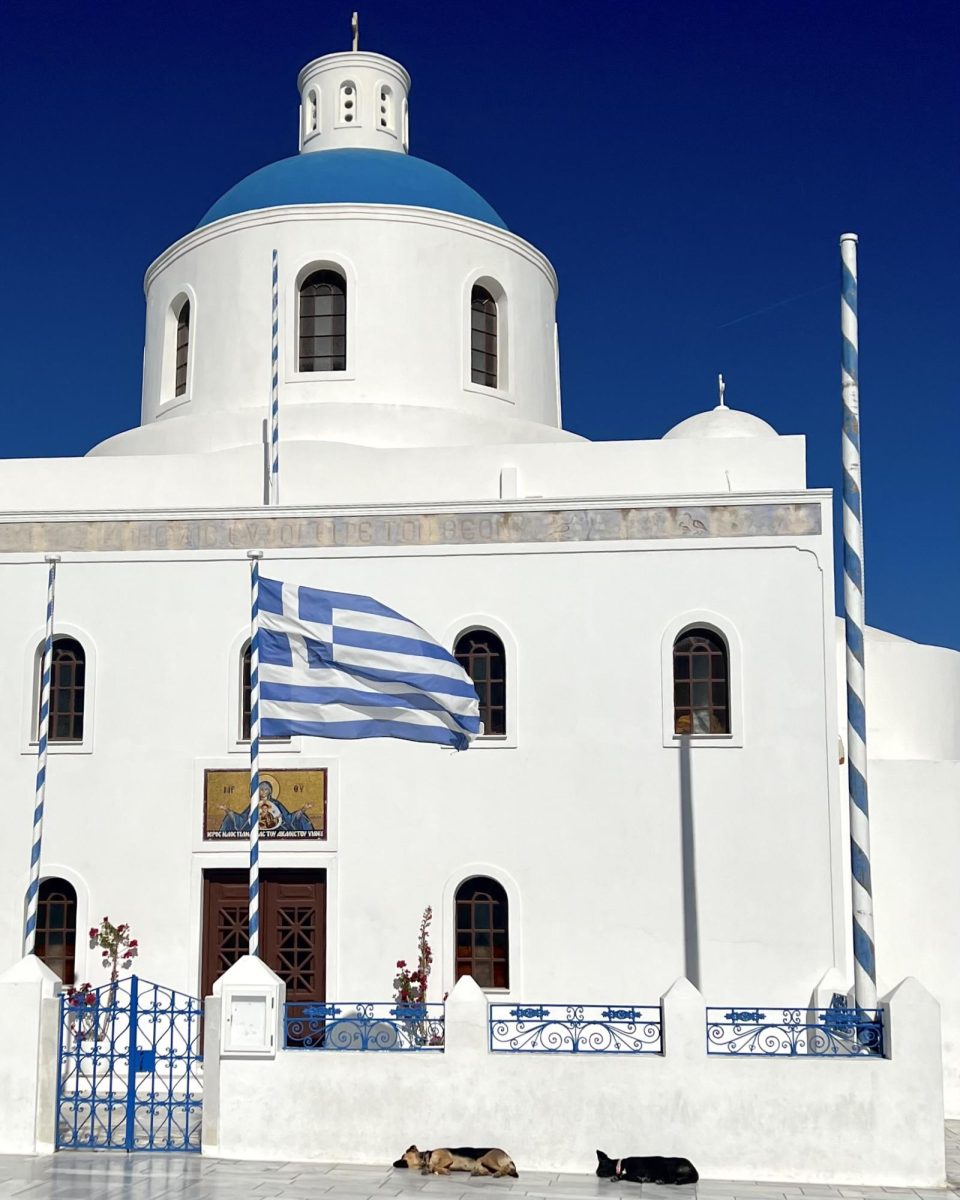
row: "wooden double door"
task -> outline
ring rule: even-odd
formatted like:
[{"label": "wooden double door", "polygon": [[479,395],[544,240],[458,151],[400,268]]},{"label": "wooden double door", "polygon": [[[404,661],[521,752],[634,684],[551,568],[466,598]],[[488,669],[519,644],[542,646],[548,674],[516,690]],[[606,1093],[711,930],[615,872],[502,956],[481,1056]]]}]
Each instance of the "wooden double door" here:
[{"label": "wooden double door", "polygon": [[[325,998],[325,964],[326,872],[322,870],[277,869],[260,871],[260,951],[263,961],[286,982],[288,1003],[322,1003]],[[248,952],[248,872],[241,870],[208,870],[204,875],[201,996],[211,995],[213,983],[235,962]]]}]

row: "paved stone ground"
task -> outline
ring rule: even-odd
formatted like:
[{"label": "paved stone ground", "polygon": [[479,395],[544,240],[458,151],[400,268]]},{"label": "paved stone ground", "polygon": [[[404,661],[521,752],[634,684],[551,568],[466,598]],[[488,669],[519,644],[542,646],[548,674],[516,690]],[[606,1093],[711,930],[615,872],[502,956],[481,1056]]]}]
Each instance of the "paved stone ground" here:
[{"label": "paved stone ground", "polygon": [[786,1184],[760,1181],[701,1181],[694,1188],[619,1185],[588,1175],[523,1172],[518,1180],[471,1179],[467,1176],[431,1177],[384,1167],[291,1163],[242,1163],[184,1154],[135,1154],[67,1151],[43,1158],[0,1156],[0,1200],[187,1200],[392,1200],[397,1197],[413,1200],[481,1200],[481,1193],[509,1192],[509,1200],[640,1200],[666,1200],[812,1200],[891,1200],[898,1195],[910,1200],[960,1200],[960,1120],[946,1125],[947,1172],[951,1188],[938,1190]]}]

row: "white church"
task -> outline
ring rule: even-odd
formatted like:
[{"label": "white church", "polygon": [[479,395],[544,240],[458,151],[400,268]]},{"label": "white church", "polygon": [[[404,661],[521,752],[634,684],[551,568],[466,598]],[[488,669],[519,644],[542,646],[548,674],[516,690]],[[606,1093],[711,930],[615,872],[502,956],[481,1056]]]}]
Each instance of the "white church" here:
[{"label": "white church", "polygon": [[[148,268],[140,422],[74,459],[0,461],[0,602],[7,639],[0,716],[8,830],[0,846],[0,1013],[17,1013],[23,1044],[0,1065],[0,1151],[119,1145],[69,1137],[95,1117],[96,1079],[66,1059],[82,1041],[58,985],[108,983],[86,932],[104,916],[129,925],[138,942],[136,976],[205,1004],[202,1129],[185,1148],[238,1157],[392,1160],[409,1144],[505,1144],[520,1167],[593,1171],[593,1152],[687,1154],[703,1176],[942,1184],[942,1118],[960,1113],[960,654],[869,628],[866,643],[872,858],[883,1053],[816,1053],[812,1036],[853,985],[843,642],[834,606],[833,494],[807,482],[804,439],[712,395],[690,396],[690,418],[632,442],[591,442],[562,427],[556,272],[471,186],[410,152],[409,74],[393,59],[361,50],[318,57],[299,72],[300,149],[238,182]],[[259,767],[271,794],[259,845],[261,964],[247,956],[250,551],[270,578],[375,597],[423,626],[459,660],[476,685],[484,732],[465,753],[393,740],[345,741],[300,737],[261,742]],[[446,1034],[418,1053],[313,1053],[291,1035],[282,1007],[329,1023],[347,1006],[391,1002],[397,961],[416,962],[417,922],[432,906],[430,1004],[445,1008]],[[30,878],[49,561],[57,573],[35,957],[24,957],[25,898]],[[776,1010],[776,1025],[814,1028],[795,1053],[711,1053],[708,1021],[760,1025]],[[499,1047],[498,1020],[526,1023],[561,1013],[558,1045]],[[277,252],[278,495],[270,494],[273,254]],[[644,1007],[655,1044],[615,1053],[624,1011]],[[579,1010],[596,1016],[609,1054],[577,1045]],[[241,1005],[270,1002],[241,1037]],[[154,1058],[122,1075],[133,1096]],[[73,1069],[88,1107],[63,1099]]]}]

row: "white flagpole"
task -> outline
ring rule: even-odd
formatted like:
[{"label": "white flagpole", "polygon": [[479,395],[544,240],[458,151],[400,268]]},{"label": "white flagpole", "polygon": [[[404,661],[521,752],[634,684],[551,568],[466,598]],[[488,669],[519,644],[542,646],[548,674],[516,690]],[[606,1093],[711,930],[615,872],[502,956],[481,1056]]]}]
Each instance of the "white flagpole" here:
[{"label": "white flagpole", "polygon": [[46,628],[42,666],[38,731],[38,749],[30,875],[27,893],[27,906],[24,931],[24,955],[34,953],[36,931],[44,807],[50,704],[54,616],[57,555],[48,555],[45,559],[49,566],[46,617]]},{"label": "white flagpole", "polygon": [[843,540],[847,702],[848,772],[853,919],[855,1002],[858,1008],[875,1011],[877,1003],[867,772],[867,746],[864,635],[864,567],[860,445],[860,410],[858,374],[857,235],[845,233],[840,239],[842,280],[841,311],[842,356],[841,369],[843,412],[842,456],[843,472]]},{"label": "white flagpole", "polygon": [[278,272],[278,254],[275,248],[272,253],[272,334],[271,357],[271,425],[269,499],[271,505],[279,505],[279,392],[278,369],[278,325],[279,303]]},{"label": "white flagpole", "polygon": [[250,562],[251,588],[250,694],[250,790],[249,813],[250,832],[249,839],[249,954],[259,957],[259,741],[260,719],[259,712],[260,698],[259,675],[259,562],[262,557],[261,551],[247,551]]}]

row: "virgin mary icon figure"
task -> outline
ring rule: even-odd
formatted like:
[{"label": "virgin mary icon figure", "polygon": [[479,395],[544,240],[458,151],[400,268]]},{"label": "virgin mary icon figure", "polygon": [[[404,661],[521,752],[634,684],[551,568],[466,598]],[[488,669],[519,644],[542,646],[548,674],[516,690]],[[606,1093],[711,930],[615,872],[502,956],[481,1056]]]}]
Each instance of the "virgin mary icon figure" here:
[{"label": "virgin mary icon figure", "polygon": [[[278,780],[270,774],[259,773],[259,795],[258,818],[260,832],[267,835],[288,832],[314,832],[313,823],[303,808],[291,812],[279,799],[280,787]],[[219,833],[250,833],[249,812],[227,811],[221,823]]]}]

